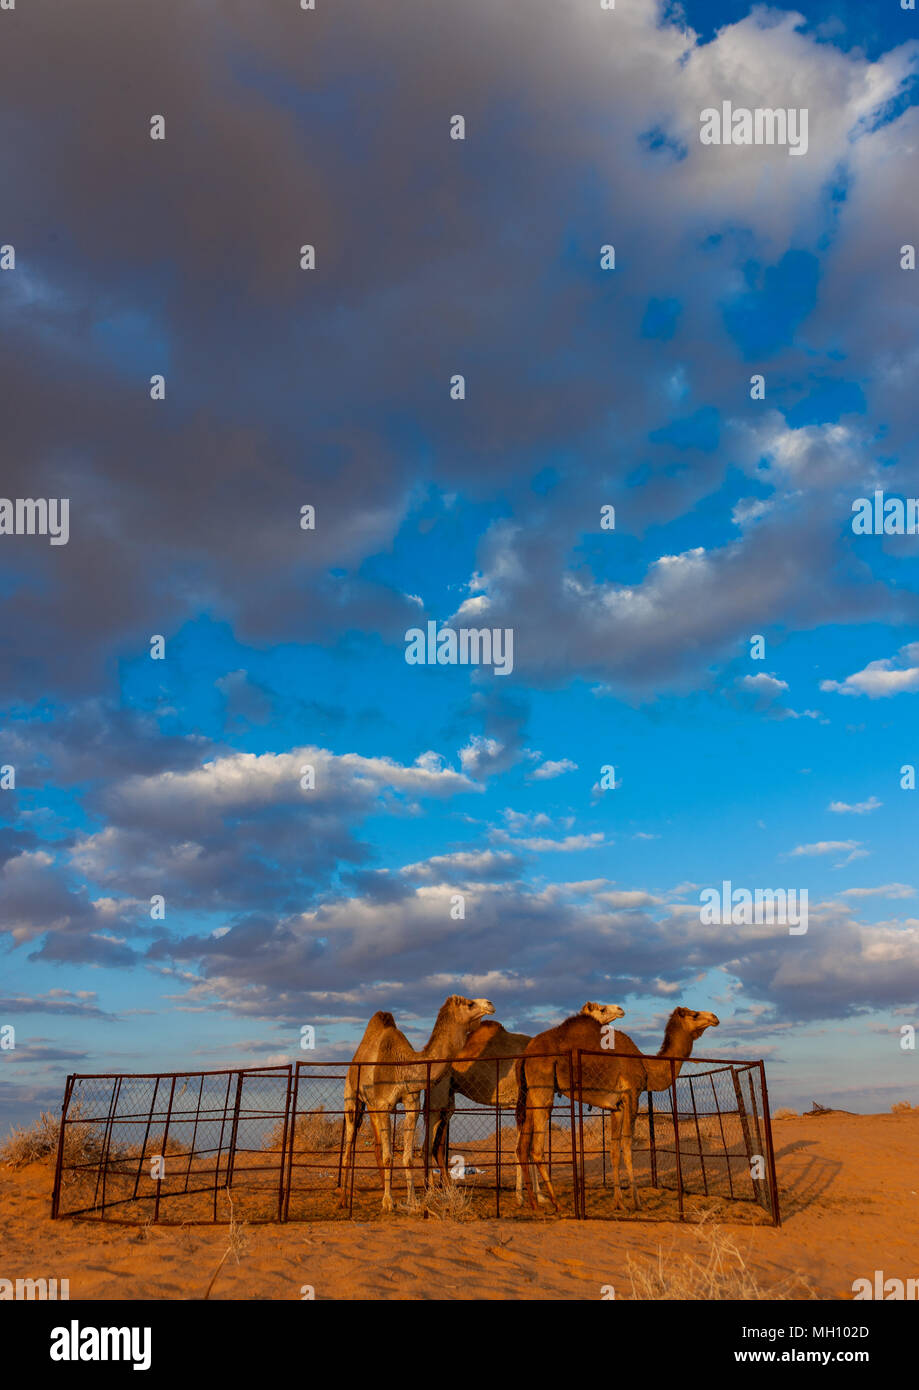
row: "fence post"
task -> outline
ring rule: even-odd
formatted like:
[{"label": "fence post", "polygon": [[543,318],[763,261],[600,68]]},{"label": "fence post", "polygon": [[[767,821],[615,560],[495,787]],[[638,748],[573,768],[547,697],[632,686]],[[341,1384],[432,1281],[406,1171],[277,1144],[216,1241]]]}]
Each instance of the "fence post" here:
[{"label": "fence post", "polygon": [[764,1125],[767,1143],[772,1205],[773,1224],[777,1226],[781,1225],[778,1188],[774,1146],[771,1124],[771,1117],[765,1072],[764,1063],[761,1059],[758,1063],[762,1088]]},{"label": "fence post", "polygon": [[577,1055],[578,1059],[577,1092],[578,1096],[578,1143],[580,1151],[579,1157],[580,1213],[582,1219],[586,1219],[586,1159],[584,1142],[583,1097],[583,1054],[579,1048]]},{"label": "fence post", "polygon": [[[289,1220],[289,1208],[292,1183],[293,1158],[295,1149],[296,1133],[296,1125],[300,1071],[302,1063],[299,1059],[295,1065],[292,1098],[289,1111],[289,1156],[287,1160],[287,1175],[285,1191],[283,1221]],[[340,1188],[341,1184],[342,1153],[344,1136],[344,1117],[342,1117],[341,1133],[339,1155],[338,1182]]]},{"label": "fence post", "polygon": [[237,1074],[238,1076],[228,1158],[226,1180],[224,1186],[227,1190],[231,1187],[234,1171],[241,1096],[244,1074],[241,1069]]},{"label": "fence post", "polygon": [[496,1198],[495,1212],[496,1218],[500,1218],[501,1161],[502,1134],[501,1127],[500,1072],[500,1059],[495,1057],[495,1118],[496,1150],[495,1184]]},{"label": "fence post", "polygon": [[75,1080],[75,1075],[68,1075],[65,1086],[65,1094],[61,1109],[61,1117],[55,1167],[55,1173],[52,1197],[52,1203],[51,1220],[57,1219],[59,1214],[60,1194],[65,1138],[65,1129],[67,1113]]},{"label": "fence post", "polygon": [[605,1188],[607,1184],[606,1171],[606,1117],[607,1111],[602,1108],[600,1113],[601,1131],[601,1185]]},{"label": "fence post", "polygon": [[292,1083],[292,1065],[287,1063],[287,1084],[286,1091],[282,1142],[280,1148],[279,1172],[278,1215],[279,1222],[284,1221],[286,1164],[287,1154],[287,1139],[290,1110]]},{"label": "fence post", "polygon": [[671,1081],[670,1085],[671,1093],[671,1104],[674,1128],[676,1168],[679,1212],[679,1219],[684,1221],[684,1202],[679,1127],[679,1118],[676,1099],[676,1075],[674,1058],[670,1058]]},{"label": "fence post", "polygon": [[[176,1078],[175,1073],[172,1077],[162,1144],[162,1165],[165,1169],[168,1134],[171,1117]],[[157,1181],[153,1222],[157,1223],[158,1219],[162,1181],[160,1176]]]},{"label": "fence post", "polygon": [[648,1104],[649,1146],[650,1159],[651,1187],[657,1189],[657,1166],[655,1137],[654,1114],[653,1091],[649,1088],[647,1092]]},{"label": "fence post", "polygon": [[354,1094],[354,1119],[351,1138],[348,1175],[349,1185],[349,1201],[348,1214],[350,1220],[353,1216],[353,1201],[355,1177],[358,1124],[361,1114],[361,1074],[362,1064],[358,1062],[357,1067],[356,1088]]},{"label": "fence post", "polygon": [[227,1120],[227,1110],[229,1103],[230,1088],[233,1072],[229,1070],[226,1074],[226,1085],[224,1102],[222,1111],[220,1132],[214,1170],[213,1215],[213,1220],[217,1222],[217,1194],[219,1186],[219,1175],[221,1159],[223,1154],[223,1146],[224,1132]]},{"label": "fence post", "polygon": [[[569,1091],[570,1125],[570,1138],[573,1184],[574,1212],[576,1220],[580,1215],[579,1182],[577,1148],[575,1130],[574,1099],[576,1083],[573,1051],[569,1051]],[[550,1103],[549,1123],[550,1137],[551,1139],[551,1123],[552,1107]]]},{"label": "fence post", "polygon": [[[424,1162],[423,1166],[424,1180],[423,1220],[427,1220],[429,1216],[428,1204],[426,1199],[429,1185],[429,1172],[430,1162],[428,1138],[430,1131],[430,1102],[431,1080],[431,1058],[426,1060],[426,1076],[424,1108],[424,1147],[423,1154]],[[414,1165],[414,1143],[411,1158],[412,1168]],[[406,1123],[407,1117],[403,1102],[404,1124]]]}]

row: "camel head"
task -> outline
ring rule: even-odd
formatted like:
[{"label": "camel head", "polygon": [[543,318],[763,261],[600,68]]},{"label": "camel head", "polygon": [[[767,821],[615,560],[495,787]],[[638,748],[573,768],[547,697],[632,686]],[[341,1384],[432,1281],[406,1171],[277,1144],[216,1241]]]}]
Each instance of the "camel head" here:
[{"label": "camel head", "polygon": [[619,1005],[606,1005],[588,1001],[583,1006],[579,1013],[592,1017],[602,1024],[608,1024],[624,1016],[625,1011]]},{"label": "camel head", "polygon": [[674,1012],[680,1022],[694,1040],[698,1039],[708,1027],[719,1026],[720,1021],[714,1013],[706,1011],[696,1011],[683,1007],[678,1007]]},{"label": "camel head", "polygon": [[495,1008],[491,1001],[484,999],[472,999],[457,995],[451,995],[445,1002],[444,1009],[449,1011],[456,1021],[464,1024],[470,1032],[484,1017],[495,1013]]}]

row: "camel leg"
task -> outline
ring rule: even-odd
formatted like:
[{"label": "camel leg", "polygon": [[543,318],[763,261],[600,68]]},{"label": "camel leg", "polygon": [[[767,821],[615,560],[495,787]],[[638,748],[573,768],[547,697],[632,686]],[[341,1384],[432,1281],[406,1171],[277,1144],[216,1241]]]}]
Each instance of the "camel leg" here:
[{"label": "camel leg", "polygon": [[403,1166],[405,1173],[407,1201],[410,1208],[414,1203],[414,1180],[413,1167],[415,1134],[420,1112],[420,1096],[416,1093],[407,1093],[402,1100],[404,1112],[403,1127]]},{"label": "camel leg", "polygon": [[428,1157],[428,1178],[429,1186],[434,1184],[435,1174],[439,1172],[441,1183],[446,1186],[447,1176],[446,1162],[447,1154],[447,1140],[450,1121],[455,1110],[454,1092],[449,1077],[432,1085],[430,1098],[426,1141]]},{"label": "camel leg", "polygon": [[614,1192],[613,1206],[614,1210],[624,1209],[620,1181],[620,1166],[622,1151],[622,1135],[624,1118],[623,1111],[624,1101],[620,1099],[618,1109],[610,1111],[612,1172]]},{"label": "camel leg", "polygon": [[375,1152],[383,1187],[382,1210],[390,1214],[394,1209],[391,1187],[392,1143],[392,1113],[388,1110],[370,1109],[369,1113],[373,1131]]},{"label": "camel leg", "polygon": [[[455,1111],[455,1100],[451,1091],[448,1102],[441,1112],[434,1140],[433,1158],[442,1186],[446,1186],[448,1179],[449,1138],[449,1128],[452,1117]],[[432,1182],[434,1174],[429,1171]]]},{"label": "camel leg", "polygon": [[537,1203],[530,1180],[528,1160],[531,1156],[534,1169],[542,1178],[545,1189],[556,1213],[560,1210],[559,1205],[552,1185],[548,1167],[544,1158],[545,1146],[550,1122],[553,1091],[551,1087],[533,1087],[527,1095],[528,1114],[525,1129],[529,1128],[527,1151],[520,1155],[520,1160],[525,1166],[525,1175],[531,1207],[536,1211]]},{"label": "camel leg", "polygon": [[622,1110],[623,1114],[621,1133],[621,1144],[624,1149],[626,1171],[629,1183],[633,1211],[639,1210],[641,1205],[638,1190],[636,1186],[633,1167],[633,1141],[638,1099],[637,1095],[630,1091],[623,1098]]},{"label": "camel leg", "polygon": [[340,1195],[339,1207],[344,1209],[348,1204],[350,1170],[353,1165],[357,1133],[361,1124],[360,1103],[355,1097],[346,1096],[344,1107],[344,1131],[339,1185],[337,1190]]},{"label": "camel leg", "polygon": [[518,1123],[517,1139],[515,1155],[518,1182],[522,1177],[527,1193],[532,1205],[533,1196],[532,1191],[531,1166],[529,1159],[533,1124],[529,1108],[522,1123]]},{"label": "camel leg", "polygon": [[[530,1191],[530,1185],[524,1183],[524,1170],[518,1156],[515,1166],[516,1170],[515,1195],[517,1205],[521,1207],[524,1203],[524,1193]],[[538,1174],[535,1165],[531,1163],[529,1169],[532,1180],[532,1185],[535,1189],[536,1199],[539,1205],[546,1205],[546,1198],[540,1191]]]}]

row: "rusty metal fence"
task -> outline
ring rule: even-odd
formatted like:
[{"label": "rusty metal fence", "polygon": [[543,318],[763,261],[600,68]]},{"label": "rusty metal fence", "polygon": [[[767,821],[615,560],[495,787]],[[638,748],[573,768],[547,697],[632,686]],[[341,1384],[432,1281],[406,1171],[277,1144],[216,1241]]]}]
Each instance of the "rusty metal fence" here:
[{"label": "rusty metal fence", "polygon": [[[452,1068],[453,1059],[428,1059],[416,1065],[375,1064],[373,1079],[354,1077],[364,1098],[356,1126],[354,1103],[345,1097],[349,1063],[300,1062],[283,1066],[189,1073],[76,1075],[67,1077],[52,1197],[52,1216],[114,1219],[132,1223],[369,1219],[381,1215],[384,1171],[388,1174],[395,1209],[427,1216],[532,1216],[517,1158],[515,1061],[510,1057],[484,1059],[473,1077]],[[615,1207],[612,1174],[620,1115],[588,1106],[590,1068],[619,1054],[608,1052],[570,1056],[570,1092],[552,1097],[547,1123],[545,1159],[562,1215],[589,1219],[695,1220],[714,1208],[736,1220],[780,1222],[766,1077],[763,1062],[698,1058],[670,1062],[670,1083],[642,1096],[633,1135],[633,1162],[641,1204],[637,1213]]]}]

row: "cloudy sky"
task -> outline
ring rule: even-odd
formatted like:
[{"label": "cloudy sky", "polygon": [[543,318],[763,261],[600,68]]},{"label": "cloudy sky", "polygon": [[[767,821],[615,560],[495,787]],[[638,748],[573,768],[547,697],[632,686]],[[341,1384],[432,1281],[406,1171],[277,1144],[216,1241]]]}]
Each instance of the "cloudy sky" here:
[{"label": "cloudy sky", "polygon": [[[336,1],[306,13],[289,0],[162,0],[143,22],[119,0],[35,1],[0,14],[0,244],[15,247],[15,268],[0,272],[4,498],[69,497],[70,540],[0,535],[0,764],[16,772],[0,796],[0,1024],[15,1024],[17,1048],[0,1053],[0,1129],[58,1103],[67,1071],[201,1068],[296,1059],[301,1025],[317,1028],[317,1056],[345,1057],[374,1009],[390,1008],[418,1044],[446,993],[488,995],[507,1025],[534,1032],[592,998],[624,1005],[626,1030],[652,1050],[677,1002],[721,1015],[707,1051],[766,1058],[774,1101],[879,1111],[917,1095],[917,1054],[900,1049],[900,1028],[919,1023],[918,793],[901,787],[901,767],[919,764],[919,535],[853,535],[852,501],[864,496],[916,497],[917,273],[901,269],[901,247],[918,243],[919,15],[896,4],[807,0],[792,11],[731,0],[618,0],[613,12],[590,0]],[[406,664],[405,630],[428,621],[514,629],[514,670]],[[699,113],[728,99],[737,107],[808,108],[809,148],[702,146]],[[809,929],[701,923],[700,892],[727,879],[738,887],[808,890]]]}]

